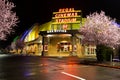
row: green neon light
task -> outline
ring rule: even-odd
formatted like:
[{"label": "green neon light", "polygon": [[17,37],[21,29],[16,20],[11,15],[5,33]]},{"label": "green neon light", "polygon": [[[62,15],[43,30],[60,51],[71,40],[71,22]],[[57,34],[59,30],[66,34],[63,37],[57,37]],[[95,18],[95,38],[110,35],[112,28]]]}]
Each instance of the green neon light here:
[{"label": "green neon light", "polygon": [[13,42],[17,42],[16,41],[19,37],[20,36],[16,36],[13,40]]}]

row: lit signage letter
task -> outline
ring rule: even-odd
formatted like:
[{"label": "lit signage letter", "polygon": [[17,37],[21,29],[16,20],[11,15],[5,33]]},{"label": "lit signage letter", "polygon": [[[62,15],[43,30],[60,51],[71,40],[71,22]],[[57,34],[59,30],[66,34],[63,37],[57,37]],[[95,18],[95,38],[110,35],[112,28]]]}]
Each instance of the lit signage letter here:
[{"label": "lit signage letter", "polygon": [[61,17],[64,17],[64,14],[61,14]]},{"label": "lit signage letter", "polygon": [[59,9],[59,12],[62,12],[62,9]]},{"label": "lit signage letter", "polygon": [[68,12],[68,8],[66,8],[65,11]]},{"label": "lit signage letter", "polygon": [[74,8],[69,8],[69,11],[74,11]]},{"label": "lit signage letter", "polygon": [[66,17],[66,15],[65,13],[63,17]]},{"label": "lit signage letter", "polygon": [[72,13],[71,16],[74,16],[74,13]]},{"label": "lit signage letter", "polygon": [[71,13],[67,13],[67,16],[70,17],[71,15]]},{"label": "lit signage letter", "polygon": [[55,17],[59,16],[57,15],[59,14],[55,14]]},{"label": "lit signage letter", "polygon": [[56,19],[56,22],[58,22],[58,19]]},{"label": "lit signage letter", "polygon": [[78,16],[78,13],[76,11],[75,16]]},{"label": "lit signage letter", "polygon": [[76,20],[76,18],[73,18],[72,21],[75,22]]}]

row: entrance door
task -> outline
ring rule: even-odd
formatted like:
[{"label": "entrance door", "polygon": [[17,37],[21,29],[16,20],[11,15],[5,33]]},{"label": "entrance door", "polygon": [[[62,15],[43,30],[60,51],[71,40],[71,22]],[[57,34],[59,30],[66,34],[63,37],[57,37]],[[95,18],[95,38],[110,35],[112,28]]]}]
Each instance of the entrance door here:
[{"label": "entrance door", "polygon": [[66,41],[60,41],[62,42],[58,42],[57,45],[57,51],[60,52],[68,52],[72,51],[72,46],[70,42]]}]

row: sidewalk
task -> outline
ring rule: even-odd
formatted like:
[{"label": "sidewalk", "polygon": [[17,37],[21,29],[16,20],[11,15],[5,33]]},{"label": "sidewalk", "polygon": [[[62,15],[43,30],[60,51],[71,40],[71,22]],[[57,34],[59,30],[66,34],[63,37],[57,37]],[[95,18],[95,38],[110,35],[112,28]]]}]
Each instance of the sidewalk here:
[{"label": "sidewalk", "polygon": [[120,69],[120,62],[105,62],[103,63],[94,64],[97,66],[100,66],[113,68]]},{"label": "sidewalk", "polygon": [[96,61],[98,60],[94,59],[87,59],[89,58],[85,59],[82,61],[84,65],[85,64],[97,66],[107,67],[112,68],[120,69],[120,61],[118,62],[114,61],[110,62],[102,62],[100,63]]}]

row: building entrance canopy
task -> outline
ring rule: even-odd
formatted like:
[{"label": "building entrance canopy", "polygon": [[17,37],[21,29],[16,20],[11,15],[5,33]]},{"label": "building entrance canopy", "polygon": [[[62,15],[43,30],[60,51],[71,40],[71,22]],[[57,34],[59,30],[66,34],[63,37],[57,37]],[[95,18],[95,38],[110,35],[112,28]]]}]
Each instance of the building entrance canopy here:
[{"label": "building entrance canopy", "polygon": [[43,35],[52,34],[74,34],[79,33],[78,30],[65,30],[65,32],[55,32],[55,31],[47,33],[49,32],[47,31],[40,31],[39,35]]}]

